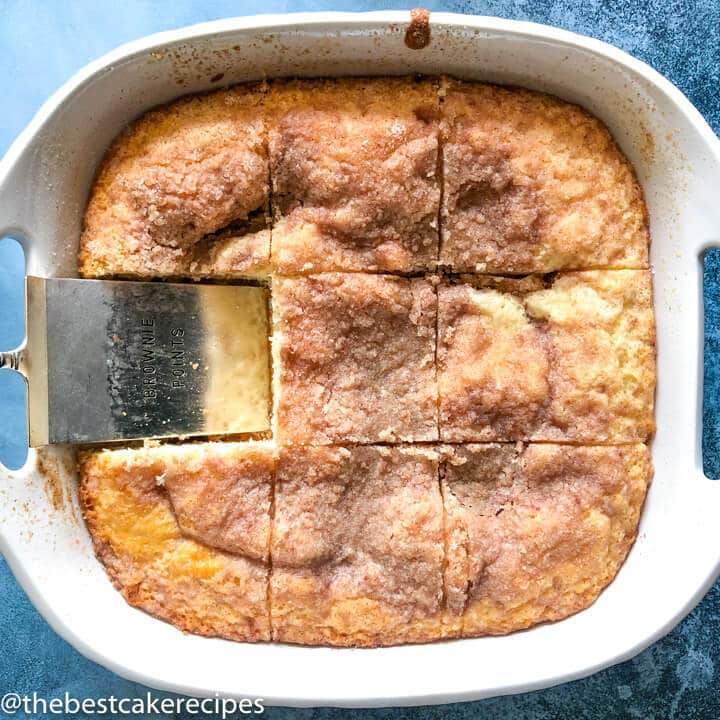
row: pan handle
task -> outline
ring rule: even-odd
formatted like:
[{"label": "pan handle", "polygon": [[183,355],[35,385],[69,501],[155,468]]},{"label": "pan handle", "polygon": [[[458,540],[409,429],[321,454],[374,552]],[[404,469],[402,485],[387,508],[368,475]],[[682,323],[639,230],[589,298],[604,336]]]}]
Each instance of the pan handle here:
[{"label": "pan handle", "polygon": [[11,146],[6,154],[0,161],[0,239],[8,237],[17,241],[23,249],[27,268],[32,244],[34,218],[37,210],[34,204],[35,198],[29,197],[26,189],[28,185],[27,179],[30,173],[31,158],[26,150],[22,134]]},{"label": "pan handle", "polygon": [[[27,420],[29,383],[28,378],[29,373],[27,345],[27,331],[25,337],[15,348],[11,346],[17,342],[17,334],[12,340],[9,336],[0,348],[0,373],[4,370],[13,371],[23,377],[24,385],[21,395],[17,396],[18,404],[12,403],[13,412],[6,417],[6,422],[12,421],[19,431],[24,421],[24,437],[18,437],[13,430],[13,441],[8,448],[9,454],[4,460],[11,462],[10,467],[16,467],[15,463],[22,463],[24,457],[26,463],[28,457],[23,450],[23,446],[27,447],[26,443],[28,427]],[[25,282],[24,282],[26,259],[23,253],[16,257],[19,248],[11,249],[10,244],[2,250],[8,265],[12,287],[11,297],[6,297],[2,303],[13,303],[13,310],[22,314],[23,322],[19,322],[15,329],[21,330],[23,324],[27,325]],[[24,252],[24,244],[19,242],[18,233],[3,229],[0,233],[0,237],[16,239]],[[20,388],[9,382],[5,384],[6,391],[14,397]],[[8,469],[0,460],[0,479],[5,480]],[[10,308],[7,304],[0,312],[10,313]],[[0,194],[0,211],[6,207],[2,203],[3,198]],[[15,297],[20,285],[24,290]],[[7,406],[8,413],[11,406]]]}]

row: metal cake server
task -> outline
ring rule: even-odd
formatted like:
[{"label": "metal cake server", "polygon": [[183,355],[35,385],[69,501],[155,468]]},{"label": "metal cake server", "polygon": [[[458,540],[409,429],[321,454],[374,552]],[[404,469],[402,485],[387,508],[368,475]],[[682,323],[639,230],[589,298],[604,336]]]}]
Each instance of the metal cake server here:
[{"label": "metal cake server", "polygon": [[27,340],[16,350],[0,353],[0,366],[21,372],[28,384],[29,441],[32,447],[60,443],[90,443],[132,439],[259,432],[270,428],[270,363],[268,309],[268,290],[264,287],[26,277]]}]

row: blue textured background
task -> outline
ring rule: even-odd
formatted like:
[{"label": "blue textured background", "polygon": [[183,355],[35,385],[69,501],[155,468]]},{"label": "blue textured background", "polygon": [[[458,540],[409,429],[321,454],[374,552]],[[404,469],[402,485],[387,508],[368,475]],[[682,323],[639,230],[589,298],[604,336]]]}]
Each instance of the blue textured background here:
[{"label": "blue textured background", "polygon": [[[69,2],[0,0],[0,151],[1,155],[43,102],[73,71],[119,44],[153,32],[232,15],[303,10],[365,10],[410,7],[404,3],[366,0],[269,0],[243,3],[220,0],[155,2],[88,0]],[[453,706],[367,711],[269,709],[269,718],[433,718],[455,720],[470,718],[720,718],[720,642],[720,582],[712,589],[700,606],[669,636],[630,661],[583,680],[544,691]],[[716,0],[635,3],[631,0],[518,0],[512,1],[425,2],[429,9],[492,15],[552,24],[608,41],[653,65],[682,89],[718,132],[720,128],[720,3]],[[145,688],[125,681],[82,657],[56,635],[32,607],[0,558],[0,695],[11,691],[53,697],[67,691],[76,697],[139,696]],[[11,241],[0,243],[0,348],[10,348],[22,338],[21,295],[22,256]],[[0,372],[0,456],[6,464],[19,465],[24,457],[24,437],[20,427],[24,391],[20,379]],[[720,346],[720,301],[709,312],[708,343]],[[714,280],[720,276],[720,257],[712,256],[705,277]],[[720,434],[706,436],[706,447],[714,448]]]}]

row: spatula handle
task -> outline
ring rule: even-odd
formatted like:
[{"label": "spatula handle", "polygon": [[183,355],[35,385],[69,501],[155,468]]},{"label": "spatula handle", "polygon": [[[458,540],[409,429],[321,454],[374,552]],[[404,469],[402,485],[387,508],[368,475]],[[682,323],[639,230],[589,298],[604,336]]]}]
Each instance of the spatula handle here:
[{"label": "spatula handle", "polygon": [[16,371],[27,377],[24,368],[25,343],[23,345],[15,349],[8,351],[0,351],[0,369],[7,369]]}]

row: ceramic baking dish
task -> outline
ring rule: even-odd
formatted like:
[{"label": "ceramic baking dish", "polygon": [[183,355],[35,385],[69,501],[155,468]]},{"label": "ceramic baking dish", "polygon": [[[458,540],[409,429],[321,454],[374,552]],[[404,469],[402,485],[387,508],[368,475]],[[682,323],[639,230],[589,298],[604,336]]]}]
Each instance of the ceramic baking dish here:
[{"label": "ceramic baking dish", "polygon": [[631,656],[670,630],[696,604],[718,573],[720,557],[720,485],[704,478],[701,468],[700,424],[702,352],[701,253],[720,232],[720,142],[686,97],[650,67],[601,42],[535,24],[438,13],[431,17],[431,42],[424,50],[410,50],[404,43],[409,13],[309,14],[230,19],[162,34],[128,44],[82,70],[47,102],[0,163],[0,235],[16,236],[25,248],[29,274],[73,277],[82,214],[93,172],[107,145],[126,123],[150,107],[186,93],[241,81],[287,75],[438,73],[529,86],[580,104],[604,120],[637,170],[650,209],[658,344],[657,434],[653,446],[656,474],[643,515],[638,539],[618,577],[591,608],[567,620],[507,636],[370,650],[307,648],[273,644],[249,645],[191,636],[128,606],[113,588],[95,557],[78,509],[72,448],[32,453],[20,472],[0,471],[0,547],[29,597],[52,626],[84,654],[126,677],[154,686],[200,695],[225,694],[263,697],[269,704],[365,706],[446,702],[528,690],[579,677]]}]

